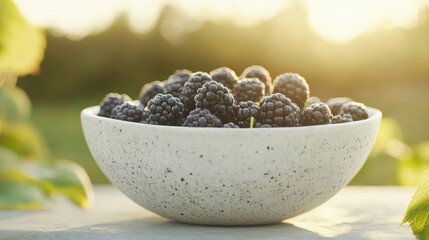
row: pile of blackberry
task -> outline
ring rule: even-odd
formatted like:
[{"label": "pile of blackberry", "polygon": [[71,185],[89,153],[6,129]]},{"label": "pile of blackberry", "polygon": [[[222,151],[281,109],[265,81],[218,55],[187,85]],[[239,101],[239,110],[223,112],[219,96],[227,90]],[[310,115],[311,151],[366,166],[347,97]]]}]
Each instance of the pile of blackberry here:
[{"label": "pile of blackberry", "polygon": [[100,104],[99,116],[120,120],[145,124],[191,127],[243,128],[297,127],[302,126],[349,123],[369,118],[365,105],[345,97],[331,98],[325,103],[315,96],[310,96],[309,86],[305,78],[296,73],[282,73],[271,81],[270,73],[264,68],[260,66],[250,66],[244,70],[239,78],[234,71],[226,67],[217,68],[209,73],[199,71],[194,73],[188,70],[178,70],[163,81],[155,81],[144,85],[138,95],[138,100],[132,101],[127,94],[110,93],[105,96]]}]

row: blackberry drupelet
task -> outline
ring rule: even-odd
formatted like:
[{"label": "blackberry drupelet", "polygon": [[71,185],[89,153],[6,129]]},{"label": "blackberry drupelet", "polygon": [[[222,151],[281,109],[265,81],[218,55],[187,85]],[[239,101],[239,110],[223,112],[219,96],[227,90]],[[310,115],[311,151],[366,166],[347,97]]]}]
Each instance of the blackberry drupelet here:
[{"label": "blackberry drupelet", "polygon": [[276,93],[272,95],[264,97],[261,101],[260,108],[261,108],[261,112],[260,116],[261,120],[261,124],[263,125],[267,124],[273,127],[282,127],[297,126],[299,123],[299,117],[300,109],[297,105],[284,95],[280,93]]},{"label": "blackberry drupelet", "polygon": [[160,93],[164,93],[165,91],[164,87],[162,82],[158,81],[153,81],[153,82],[145,84],[142,88],[140,92],[138,97],[141,103],[145,106],[147,106],[147,104],[149,101],[150,100],[158,94]]},{"label": "blackberry drupelet", "polygon": [[296,73],[285,73],[276,77],[273,83],[274,87],[273,89],[273,93],[280,93],[291,99],[294,103],[295,102],[302,110],[308,97],[310,93],[309,86],[306,81],[303,77]]},{"label": "blackberry drupelet", "polygon": [[366,107],[364,104],[356,102],[350,102],[343,104],[343,105],[340,110],[339,115],[351,114],[353,121],[356,121],[366,119],[368,118],[368,112],[366,111]]},{"label": "blackberry drupelet", "polygon": [[148,121],[150,124],[159,125],[169,125],[176,126],[181,125],[182,118],[183,116],[184,106],[179,99],[175,97],[170,94],[158,94],[148,102],[148,109],[150,113]]},{"label": "blackberry drupelet", "polygon": [[223,86],[223,84],[215,81],[206,82],[202,87],[197,90],[197,94],[194,99],[196,108],[208,109],[212,113],[218,117],[224,122],[235,121],[235,111],[234,98],[229,92],[227,88]]},{"label": "blackberry drupelet", "polygon": [[226,67],[220,67],[222,68],[218,68],[210,72],[210,74],[213,80],[222,84],[229,89],[234,89],[235,85],[238,81],[238,78],[235,72],[232,70]]},{"label": "blackberry drupelet", "polygon": [[269,73],[264,67],[256,65],[254,65],[249,67],[244,70],[241,76],[241,78],[258,78],[265,86],[265,93],[266,95],[270,95],[271,93],[271,89],[272,81],[271,77]]},{"label": "blackberry drupelet", "polygon": [[[150,112],[147,110],[145,108],[142,114],[142,120],[139,122],[145,124],[149,124],[149,118]],[[143,105],[142,106],[143,108]]]},{"label": "blackberry drupelet", "polygon": [[265,94],[265,88],[263,83],[257,78],[248,78],[242,80],[237,84],[236,85],[233,91],[234,99],[238,102],[247,101],[251,101],[258,102]]},{"label": "blackberry drupelet", "polygon": [[326,103],[329,107],[331,111],[334,116],[339,114],[340,111],[342,106],[346,103],[354,101],[352,99],[345,97],[335,97],[337,98],[332,98],[327,101]]},{"label": "blackberry drupelet", "polygon": [[226,124],[223,124],[223,128],[240,128],[240,127],[232,122],[230,122]]},{"label": "blackberry drupelet", "polygon": [[343,123],[352,122],[353,120],[352,116],[349,114],[346,114],[342,115],[335,115],[332,119],[332,123],[335,124]]},{"label": "blackberry drupelet", "polygon": [[177,70],[174,74],[170,75],[168,79],[164,81],[164,83],[165,93],[173,95],[175,97],[180,97],[180,95],[183,89],[184,85],[187,81],[192,73],[191,71],[183,69],[184,70]]},{"label": "blackberry drupelet", "polygon": [[185,108],[184,113],[186,114],[190,112],[192,110],[196,108],[194,98],[197,93],[197,90],[203,86],[206,83],[212,81],[211,76],[206,73],[202,72],[196,72],[191,75],[188,80],[185,84],[181,93],[180,98],[181,102],[183,103]]},{"label": "blackberry drupelet", "polygon": [[198,108],[196,109],[191,111],[189,115],[187,117],[183,124],[183,126],[190,127],[222,127],[222,121],[208,110],[206,109],[202,109]]},{"label": "blackberry drupelet", "polygon": [[254,124],[260,121],[260,113],[261,111],[259,106],[255,103],[251,101],[246,101],[248,102],[240,102],[237,106],[236,114],[237,120],[237,125],[241,128],[249,128],[250,126],[252,116],[254,119]]},{"label": "blackberry drupelet", "polygon": [[143,105],[140,104],[138,105],[132,102],[124,102],[123,104],[115,107],[112,111],[110,116],[112,119],[116,119],[124,121],[135,122],[144,122],[147,120],[148,114],[144,109]]},{"label": "blackberry drupelet", "polygon": [[123,104],[124,102],[133,100],[127,95],[126,94],[110,93],[109,93],[104,97],[102,101],[99,105],[100,106],[100,110],[98,114],[98,116],[106,117],[110,117],[112,111],[115,107]]},{"label": "blackberry drupelet", "polygon": [[328,124],[332,123],[332,119],[333,117],[329,108],[327,104],[321,103],[314,103],[303,111],[300,117],[300,121],[301,125],[307,126],[310,125],[319,125]]}]

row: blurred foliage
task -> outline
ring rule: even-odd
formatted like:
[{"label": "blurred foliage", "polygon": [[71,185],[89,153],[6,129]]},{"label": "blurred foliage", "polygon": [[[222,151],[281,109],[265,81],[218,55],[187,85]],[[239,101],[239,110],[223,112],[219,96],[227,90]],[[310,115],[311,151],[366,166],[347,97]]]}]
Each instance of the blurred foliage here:
[{"label": "blurred foliage", "polygon": [[43,33],[29,24],[20,13],[14,3],[10,0],[0,0],[0,73],[10,73],[16,75],[25,75],[25,74],[37,72],[39,65],[43,58],[44,51],[46,44],[46,40]]},{"label": "blurred foliage", "polygon": [[48,44],[45,59],[41,66],[41,75],[27,76],[25,81],[19,81],[19,86],[26,90],[34,101],[34,113],[31,118],[47,140],[53,156],[59,157],[68,156],[86,168],[95,183],[107,183],[106,179],[96,166],[85,144],[80,125],[79,112],[85,107],[97,104],[107,92],[127,93],[135,99],[144,84],[154,80],[163,80],[177,69],[187,68],[193,71],[210,71],[221,66],[228,66],[239,74],[248,65],[258,64],[267,68],[273,77],[286,71],[297,72],[306,78],[314,95],[325,101],[331,97],[348,96],[367,105],[381,109],[384,117],[376,144],[367,162],[352,184],[384,185],[391,184],[416,184],[422,173],[428,166],[428,158],[425,150],[429,139],[429,113],[429,64],[429,8],[422,9],[414,28],[376,28],[345,44],[335,44],[320,37],[309,27],[306,9],[297,2],[274,17],[260,22],[254,26],[240,27],[225,21],[208,21],[191,31],[186,32],[174,41],[167,40],[161,32],[165,21],[191,22],[196,20],[181,11],[168,6],[163,10],[153,31],[144,35],[139,35],[129,30],[125,18],[119,18],[111,28],[102,33],[89,36],[79,41],[72,40],[48,30],[47,40]]},{"label": "blurred foliage", "polygon": [[91,186],[89,179],[84,170],[78,165],[72,162],[66,161],[58,161],[50,163],[29,162],[19,158],[6,148],[0,147],[0,193],[0,209],[18,209],[22,210],[37,209],[43,208],[51,196],[56,195],[63,195],[80,207],[88,207],[93,199]]},{"label": "blurred foliage", "polygon": [[46,149],[44,143],[36,129],[30,124],[26,122],[21,123],[5,123],[3,129],[0,134],[0,146],[8,148],[12,150],[17,154],[26,158],[27,159],[43,159],[47,157]]},{"label": "blurred foliage", "polygon": [[403,142],[402,132],[400,127],[396,121],[390,118],[382,119],[378,135],[371,153],[362,169],[353,180],[351,184],[376,185],[390,185],[394,184],[403,185],[410,185],[415,186],[422,182],[429,171],[429,142],[424,142],[414,146],[410,146]]},{"label": "blurred foliage", "polygon": [[32,124],[28,122],[31,109],[31,104],[25,92],[19,88],[15,87],[17,75],[32,73],[37,70],[43,55],[45,44],[45,38],[41,31],[30,26],[20,14],[14,4],[8,0],[0,0],[0,209],[19,209],[24,210],[45,208],[53,195],[63,195],[80,207],[88,207],[92,200],[92,188],[88,177],[82,167],[72,162],[63,160],[59,161],[49,161],[44,142]]},{"label": "blurred foliage", "polygon": [[16,121],[19,121],[23,119],[28,119],[29,114],[30,116],[31,104],[29,98],[23,90],[19,88],[9,88],[3,87],[5,88],[0,88],[0,123]]}]

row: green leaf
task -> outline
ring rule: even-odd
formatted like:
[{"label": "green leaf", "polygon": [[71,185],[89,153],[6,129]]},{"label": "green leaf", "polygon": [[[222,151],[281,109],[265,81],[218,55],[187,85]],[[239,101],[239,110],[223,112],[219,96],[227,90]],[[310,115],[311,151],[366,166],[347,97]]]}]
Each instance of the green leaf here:
[{"label": "green leaf", "polygon": [[[0,147],[0,182],[4,191],[0,191],[0,209],[35,209],[42,208],[46,203],[46,199],[56,195],[61,195],[66,197],[75,204],[83,208],[89,207],[93,199],[93,191],[89,178],[84,170],[77,164],[69,161],[63,160],[52,163],[45,163],[26,161],[20,159],[7,149]],[[26,195],[25,190],[35,194],[33,197]],[[14,186],[20,189],[13,190],[11,186]],[[31,188],[37,188],[37,191]]]},{"label": "green leaf", "polygon": [[13,88],[0,88],[0,120],[8,122],[16,121],[25,120],[29,117],[31,109],[31,103],[26,93],[20,88],[15,87]]},{"label": "green leaf", "polygon": [[20,156],[31,159],[41,159],[47,156],[47,150],[45,145],[39,134],[32,125],[24,122],[19,122],[17,123],[4,123],[2,131],[0,133],[0,145],[9,149],[13,151]]},{"label": "green leaf", "polygon": [[15,210],[33,210],[42,209],[44,205],[48,204],[48,196],[36,185],[30,183],[22,182],[16,182],[6,181],[0,180],[0,209]]},{"label": "green leaf", "polygon": [[429,240],[429,180],[420,185],[412,199],[408,207],[402,222],[402,224],[408,222],[413,231],[414,234],[423,240]]},{"label": "green leaf", "polygon": [[0,73],[5,73],[17,75],[24,75],[38,71],[40,62],[42,61],[46,44],[46,40],[42,31],[30,25],[24,18],[11,0],[0,0]]},{"label": "green leaf", "polygon": [[54,163],[55,164],[38,165],[31,163],[24,163],[22,169],[31,179],[36,179],[49,195],[53,195],[57,194],[65,196],[74,203],[82,208],[86,208],[91,205],[93,198],[93,190],[89,178],[83,168],[74,162],[63,160],[61,160]]}]

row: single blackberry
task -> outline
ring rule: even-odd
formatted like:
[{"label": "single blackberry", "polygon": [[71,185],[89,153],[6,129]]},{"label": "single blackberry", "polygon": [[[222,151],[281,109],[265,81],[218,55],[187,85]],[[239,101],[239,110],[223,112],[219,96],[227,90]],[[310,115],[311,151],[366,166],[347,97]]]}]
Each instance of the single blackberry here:
[{"label": "single blackberry", "polygon": [[332,119],[332,123],[335,124],[343,123],[352,122],[353,120],[352,116],[349,114],[346,114],[342,115],[335,115]]},{"label": "single blackberry", "polygon": [[240,128],[240,127],[232,122],[230,122],[226,124],[223,124],[223,128]]},{"label": "single blackberry", "polygon": [[305,106],[308,107],[315,103],[322,103],[322,101],[316,96],[312,96],[308,98],[307,99],[305,103]]},{"label": "single blackberry", "polygon": [[190,127],[222,127],[222,121],[208,110],[206,109],[202,109],[199,108],[192,110],[188,116],[187,117],[183,124],[183,126]]},{"label": "single blackberry", "polygon": [[141,90],[138,97],[141,103],[145,106],[147,106],[147,104],[149,101],[150,100],[158,94],[160,93],[164,93],[165,91],[164,87],[162,82],[158,81],[154,81],[144,85]]},{"label": "single blackberry", "polygon": [[241,78],[258,78],[265,86],[265,93],[266,95],[270,95],[271,93],[271,89],[272,81],[271,77],[269,73],[264,67],[256,65],[254,65],[249,67],[244,70],[241,76]]},{"label": "single blackberry", "polygon": [[255,103],[251,101],[246,101],[248,102],[240,102],[237,106],[236,114],[237,120],[237,125],[241,128],[249,128],[250,126],[252,116],[254,119],[254,124],[260,121],[260,107]]},{"label": "single blackberry", "polygon": [[180,98],[181,102],[184,104],[185,110],[185,114],[189,113],[191,110],[195,109],[195,103],[194,98],[197,93],[197,90],[203,86],[206,83],[212,81],[211,76],[206,73],[202,72],[196,72],[198,73],[193,73],[185,84],[181,93]]},{"label": "single blackberry", "polygon": [[339,115],[351,114],[353,121],[356,121],[366,119],[368,118],[368,112],[366,111],[366,107],[364,104],[356,102],[350,102],[343,104],[343,105],[340,110]]},{"label": "single blackberry", "polygon": [[218,68],[210,72],[210,74],[213,80],[222,84],[229,89],[234,89],[235,85],[238,81],[238,78],[235,72],[232,70],[226,67],[220,67],[222,68]]},{"label": "single blackberry", "polygon": [[309,86],[306,81],[303,77],[296,73],[285,73],[276,77],[273,83],[274,86],[273,93],[281,93],[295,102],[302,110],[308,97],[310,93]]},{"label": "single blackberry", "polygon": [[148,113],[144,109],[143,105],[140,104],[138,105],[132,102],[124,102],[123,104],[115,107],[112,111],[110,116],[112,119],[116,119],[124,121],[135,122],[143,122],[147,121]]},{"label": "single blackberry", "polygon": [[168,79],[164,81],[164,83],[165,93],[173,95],[175,97],[180,97],[180,95],[183,89],[184,85],[187,81],[192,73],[191,71],[187,70],[183,69],[185,70],[177,70],[174,74],[170,75]]},{"label": "single blackberry", "polygon": [[299,117],[300,109],[297,105],[284,95],[280,93],[276,93],[272,95],[264,97],[261,101],[260,108],[261,108],[261,112],[260,116],[261,120],[261,124],[263,125],[267,124],[273,127],[284,127],[295,126],[299,124]]},{"label": "single blackberry", "polygon": [[333,117],[329,108],[325,103],[314,103],[303,111],[300,117],[300,121],[301,125],[307,126],[310,125],[319,125],[328,124],[332,123],[332,119]]},{"label": "single blackberry", "polygon": [[175,126],[180,125],[182,120],[184,107],[180,100],[170,94],[158,94],[148,102],[148,109],[150,113],[148,121],[150,124],[159,125],[171,125]]},{"label": "single blackberry", "polygon": [[332,98],[327,101],[326,103],[329,107],[331,111],[334,116],[339,114],[340,111],[343,104],[350,102],[354,101],[353,100],[349,98],[345,97],[335,97],[337,98]]},{"label": "single blackberry", "polygon": [[265,94],[265,89],[264,85],[259,79],[255,78],[248,78],[242,80],[238,83],[236,85],[233,91],[233,93],[234,97],[237,102],[247,101],[251,101],[258,102]]},{"label": "single blackberry", "polygon": [[224,122],[235,121],[235,111],[234,98],[229,92],[227,88],[223,86],[223,84],[215,81],[206,82],[202,87],[197,90],[197,94],[194,99],[195,101],[195,107],[198,108],[208,109],[212,113],[218,117]]},{"label": "single blackberry", "polygon": [[100,104],[99,103],[100,109],[98,115],[99,116],[106,117],[110,117],[112,111],[115,107],[123,104],[124,102],[133,100],[127,95],[125,94],[112,93],[110,93],[105,96]]}]

